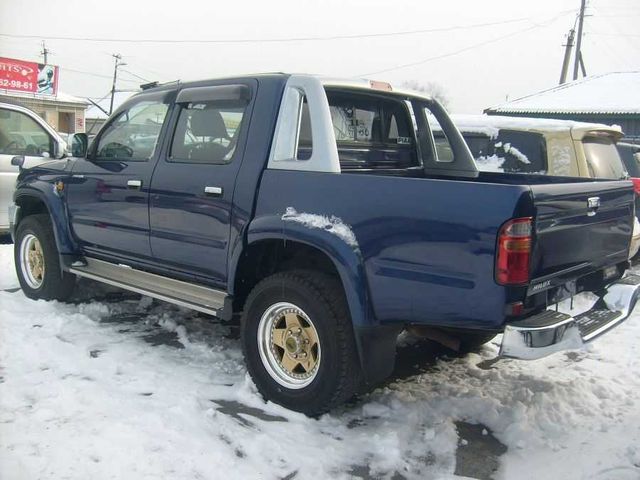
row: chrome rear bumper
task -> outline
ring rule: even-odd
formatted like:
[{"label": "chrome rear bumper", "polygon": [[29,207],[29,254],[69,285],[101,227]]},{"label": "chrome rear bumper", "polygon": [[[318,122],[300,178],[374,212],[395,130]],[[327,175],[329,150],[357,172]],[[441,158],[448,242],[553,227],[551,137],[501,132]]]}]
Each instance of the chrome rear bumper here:
[{"label": "chrome rear bumper", "polygon": [[538,315],[507,324],[505,328],[499,356],[529,360],[537,359],[564,350],[578,348],[619,324],[629,316],[635,307],[640,291],[640,276],[630,274],[625,277],[609,285],[606,289],[606,294],[602,296],[590,310],[579,315],[573,316],[564,313],[547,310]]}]

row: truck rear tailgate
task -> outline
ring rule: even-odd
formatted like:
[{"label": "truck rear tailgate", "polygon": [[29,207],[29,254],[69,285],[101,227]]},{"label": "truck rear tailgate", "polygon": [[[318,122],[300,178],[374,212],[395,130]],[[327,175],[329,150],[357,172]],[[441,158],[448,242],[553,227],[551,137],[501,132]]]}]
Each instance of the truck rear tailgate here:
[{"label": "truck rear tailgate", "polygon": [[530,185],[536,212],[533,249],[531,261],[531,288],[544,289],[560,282],[586,274],[603,267],[626,261],[633,229],[634,195],[631,182],[625,181],[591,181],[587,182],[540,185]]}]

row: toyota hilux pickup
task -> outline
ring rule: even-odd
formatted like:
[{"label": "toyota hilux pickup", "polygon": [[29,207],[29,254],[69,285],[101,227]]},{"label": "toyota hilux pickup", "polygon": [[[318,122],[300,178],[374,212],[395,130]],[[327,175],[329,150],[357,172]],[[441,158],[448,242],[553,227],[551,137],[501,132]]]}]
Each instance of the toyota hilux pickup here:
[{"label": "toyota hilux pickup", "polygon": [[[589,342],[627,318],[635,306],[640,277],[627,273],[634,210],[632,182],[479,172],[466,144],[444,109],[427,95],[399,90],[384,82],[327,79],[309,75],[267,74],[153,86],[133,96],[111,116],[89,147],[85,135],[74,136],[71,156],[20,171],[10,217],[15,243],[15,265],[22,289],[29,298],[66,300],[72,293],[76,277],[85,277],[187,307],[230,321],[238,319],[247,369],[264,398],[313,416],[328,410],[387,377],[393,371],[397,336],[405,329],[418,330],[461,351],[477,347],[501,333],[501,356],[532,360]],[[600,298],[589,311],[575,316],[556,311],[554,304],[582,292],[593,292]],[[436,120],[450,147],[437,150],[430,125]]]}]

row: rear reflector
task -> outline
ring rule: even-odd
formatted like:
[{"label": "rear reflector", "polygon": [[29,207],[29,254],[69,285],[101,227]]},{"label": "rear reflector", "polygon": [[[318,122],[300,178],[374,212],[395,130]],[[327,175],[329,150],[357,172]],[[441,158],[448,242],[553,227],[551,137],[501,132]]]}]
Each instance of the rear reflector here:
[{"label": "rear reflector", "polygon": [[505,223],[501,228],[498,237],[496,268],[496,282],[502,285],[519,285],[526,284],[529,280],[529,272],[531,249],[532,217],[526,217],[513,219]]},{"label": "rear reflector", "polygon": [[524,311],[524,307],[523,302],[515,302],[513,303],[507,304],[506,313],[509,316],[517,316],[522,315]]},{"label": "rear reflector", "polygon": [[640,195],[640,178],[631,178],[632,183],[633,181],[634,190],[636,194],[636,195]]}]

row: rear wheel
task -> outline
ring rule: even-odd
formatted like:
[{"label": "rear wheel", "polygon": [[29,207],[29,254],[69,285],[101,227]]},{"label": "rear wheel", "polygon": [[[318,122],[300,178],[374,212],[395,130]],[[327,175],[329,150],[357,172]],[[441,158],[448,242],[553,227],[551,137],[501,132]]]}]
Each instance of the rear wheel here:
[{"label": "rear wheel", "polygon": [[248,370],[259,390],[265,398],[291,409],[310,415],[320,414],[345,401],[354,395],[360,386],[361,376],[350,317],[340,283],[334,278],[318,272],[300,270],[274,274],[258,283],[247,298],[242,321],[242,343]]},{"label": "rear wheel", "polygon": [[58,300],[64,301],[70,297],[73,291],[75,283],[75,276],[61,270],[59,256],[54,237],[51,222],[48,215],[39,214],[27,217],[19,223],[16,233],[16,238],[14,248],[14,259],[17,275],[22,289],[26,296],[33,299]]}]

